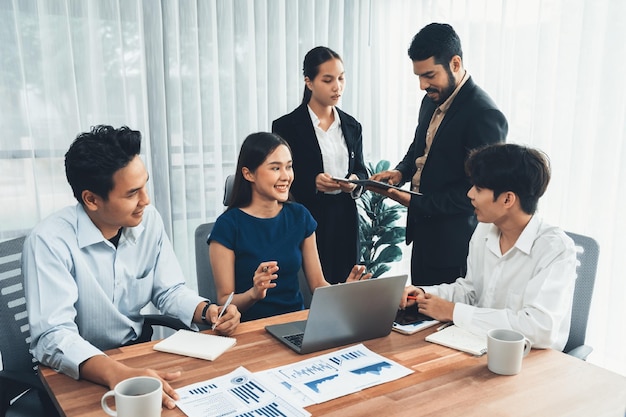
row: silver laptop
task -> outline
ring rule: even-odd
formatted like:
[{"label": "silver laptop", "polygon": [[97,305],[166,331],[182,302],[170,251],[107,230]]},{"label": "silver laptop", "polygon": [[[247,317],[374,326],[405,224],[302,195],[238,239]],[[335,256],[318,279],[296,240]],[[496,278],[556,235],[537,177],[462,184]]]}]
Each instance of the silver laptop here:
[{"label": "silver laptop", "polygon": [[407,275],[399,275],[340,284],[317,288],[314,292],[307,320],[265,326],[269,333],[298,353],[303,354],[384,336],[390,333],[407,279]]}]

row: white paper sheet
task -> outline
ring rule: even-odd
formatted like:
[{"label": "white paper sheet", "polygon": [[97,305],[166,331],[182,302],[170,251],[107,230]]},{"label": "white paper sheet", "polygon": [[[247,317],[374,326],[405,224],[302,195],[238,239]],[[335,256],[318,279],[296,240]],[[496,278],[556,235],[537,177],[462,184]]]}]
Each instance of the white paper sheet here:
[{"label": "white paper sheet", "polygon": [[256,376],[242,366],[230,373],[213,379],[190,385],[176,390],[180,396],[177,405],[188,417],[233,416],[274,416],[281,415],[293,417],[307,417],[311,414],[297,405],[291,405],[283,399],[277,396],[260,382]]},{"label": "white paper sheet", "polygon": [[288,365],[255,373],[263,382],[279,396],[288,399],[289,403],[305,407],[309,405],[323,402],[362,390],[369,387],[398,379],[414,372],[414,371],[371,351],[362,344],[358,344],[350,347]]},{"label": "white paper sheet", "polygon": [[350,347],[287,365],[259,372],[252,373],[242,366],[226,375],[178,389],[180,399],[176,404],[188,417],[229,416],[270,416],[281,415],[298,417],[311,415],[303,407],[327,401],[406,376],[414,371],[371,351],[361,343]]}]

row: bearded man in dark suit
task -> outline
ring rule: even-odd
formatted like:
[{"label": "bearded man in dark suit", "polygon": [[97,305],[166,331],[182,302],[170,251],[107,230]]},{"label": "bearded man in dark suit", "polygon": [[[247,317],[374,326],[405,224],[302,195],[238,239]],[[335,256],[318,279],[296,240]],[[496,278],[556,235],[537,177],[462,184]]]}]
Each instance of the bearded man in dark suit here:
[{"label": "bearded man in dark suit", "polygon": [[508,131],[508,124],[505,117],[485,91],[476,85],[463,66],[461,42],[453,28],[447,24],[433,23],[426,26],[415,35],[408,51],[415,75],[419,76],[420,88],[426,92],[420,107],[418,123],[413,141],[403,159],[394,169],[376,174],[371,179],[396,184],[411,183],[411,189],[422,194],[416,195],[391,189],[387,191],[376,189],[370,190],[382,193],[408,207],[406,236],[407,244],[412,243],[411,273],[413,285],[433,285],[453,282],[456,278],[465,276],[469,240],[477,224],[474,209],[466,195],[471,186],[469,179],[464,170],[464,164],[471,150],[489,144],[504,142]]}]

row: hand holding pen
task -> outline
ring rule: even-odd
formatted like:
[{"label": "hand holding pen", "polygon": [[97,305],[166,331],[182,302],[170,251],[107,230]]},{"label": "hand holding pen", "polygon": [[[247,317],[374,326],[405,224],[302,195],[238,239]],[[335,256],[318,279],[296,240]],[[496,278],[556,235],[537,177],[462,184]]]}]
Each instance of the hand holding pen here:
[{"label": "hand holding pen", "polygon": [[212,324],[212,330],[215,330],[217,323],[223,315],[226,310],[232,301],[234,294],[232,291],[227,300],[223,306],[222,309],[219,314],[216,321]]},{"label": "hand holding pen", "polygon": [[442,322],[453,322],[455,303],[442,298],[432,293],[426,293],[420,288],[410,286],[405,289],[405,299],[403,301],[408,306],[409,300],[414,301],[417,305],[418,312],[426,315]]},{"label": "hand holding pen", "polygon": [[421,288],[413,286],[414,285],[410,285],[404,288],[402,299],[401,298],[399,308],[404,309],[407,307],[417,303],[418,297],[423,296],[425,292]]},{"label": "hand holding pen", "polygon": [[278,277],[277,273],[279,269],[277,261],[266,261],[261,263],[255,272],[253,277],[252,298],[257,301],[265,298],[268,290],[277,286],[275,282],[274,282]]}]

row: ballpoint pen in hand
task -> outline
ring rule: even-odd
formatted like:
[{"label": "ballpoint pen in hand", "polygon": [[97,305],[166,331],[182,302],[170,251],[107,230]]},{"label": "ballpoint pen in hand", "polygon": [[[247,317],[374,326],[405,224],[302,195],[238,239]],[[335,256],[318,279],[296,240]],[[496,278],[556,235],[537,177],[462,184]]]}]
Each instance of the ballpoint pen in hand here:
[{"label": "ballpoint pen in hand", "polygon": [[217,323],[224,313],[231,302],[233,298],[234,294],[232,291],[225,303],[217,318],[216,323],[213,323],[212,328],[212,330],[215,330]]}]

